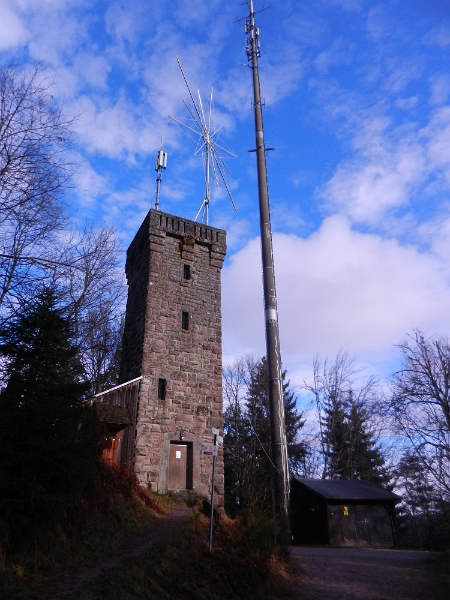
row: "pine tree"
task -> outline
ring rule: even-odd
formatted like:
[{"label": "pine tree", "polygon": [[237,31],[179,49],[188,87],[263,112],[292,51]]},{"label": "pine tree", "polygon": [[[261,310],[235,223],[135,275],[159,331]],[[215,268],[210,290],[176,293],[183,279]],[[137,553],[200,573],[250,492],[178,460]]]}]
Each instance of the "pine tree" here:
[{"label": "pine tree", "polygon": [[43,526],[60,521],[81,490],[94,457],[93,442],[79,429],[85,410],[84,394],[88,388],[83,381],[83,371],[77,356],[77,348],[70,343],[70,325],[57,307],[54,292],[47,290],[31,305],[0,331],[0,350],[4,368],[5,385],[0,394],[0,524],[10,531]]},{"label": "pine tree", "polygon": [[384,459],[379,446],[376,442],[368,424],[368,415],[363,403],[355,400],[350,389],[346,398],[338,394],[332,395],[327,401],[322,422],[324,445],[328,449],[325,476],[331,478],[354,479],[364,479],[380,485],[387,484],[389,479]]},{"label": "pine tree", "polygon": [[[270,428],[267,369],[266,358],[259,361],[250,363],[245,395],[240,402],[229,403],[224,414],[224,425],[225,498],[227,511],[234,516],[239,510],[255,511],[262,510],[271,513],[272,475]],[[299,432],[305,423],[302,413],[297,410],[295,397],[286,380],[286,371],[282,373],[286,431],[290,470],[292,475],[296,474],[306,453],[305,445],[299,440]]]}]

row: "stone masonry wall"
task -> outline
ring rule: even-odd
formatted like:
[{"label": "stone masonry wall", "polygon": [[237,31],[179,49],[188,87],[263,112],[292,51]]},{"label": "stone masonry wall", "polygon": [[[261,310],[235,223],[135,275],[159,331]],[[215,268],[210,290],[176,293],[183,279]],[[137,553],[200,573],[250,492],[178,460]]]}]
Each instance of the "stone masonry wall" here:
[{"label": "stone masonry wall", "polygon": [[[135,451],[134,470],[141,484],[162,492],[167,490],[168,455],[170,442],[182,439],[193,444],[193,491],[201,495],[210,494],[212,463],[211,457],[200,455],[199,444],[213,442],[211,427],[217,427],[222,431],[222,392],[221,269],[226,250],[226,235],[224,231],[152,210],[146,218],[128,250],[126,268],[129,290],[125,327],[121,379],[125,381],[142,375],[135,429]],[[216,487],[218,505],[223,504],[223,458],[221,449],[216,464]],[[158,400],[158,379],[166,379],[166,400]],[[189,329],[182,330],[182,312],[189,313]],[[190,279],[184,279],[184,265],[190,266]]]}]

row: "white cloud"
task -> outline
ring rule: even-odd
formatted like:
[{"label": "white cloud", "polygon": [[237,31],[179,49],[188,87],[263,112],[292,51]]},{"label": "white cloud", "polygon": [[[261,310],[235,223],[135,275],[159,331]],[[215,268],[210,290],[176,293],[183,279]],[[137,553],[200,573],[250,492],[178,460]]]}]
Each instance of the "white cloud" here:
[{"label": "white cloud", "polygon": [[8,5],[11,3],[3,1],[4,2],[0,2],[0,50],[8,50],[19,46],[25,43],[29,35],[29,34],[25,25],[18,14]]},{"label": "white cloud", "polygon": [[388,7],[380,3],[379,5],[370,9],[368,13],[366,24],[367,30],[374,41],[380,41],[391,36],[395,27],[395,21],[390,16],[387,11]]},{"label": "white cloud", "polygon": [[446,102],[450,94],[450,78],[447,74],[443,74],[435,77],[431,80],[431,84],[430,105],[440,105]]},{"label": "white cloud", "polygon": [[[305,240],[294,235],[274,234],[274,248],[283,364],[292,372],[301,365],[309,364],[315,355],[334,357],[341,348],[369,363],[373,359],[383,357],[414,328],[418,327],[430,333],[450,331],[450,271],[449,266],[431,254],[420,253],[416,248],[401,246],[396,240],[385,240],[376,235],[354,232],[345,218],[335,216],[326,219],[318,231]],[[223,317],[225,354],[231,357],[251,352],[258,356],[264,354],[264,330],[259,239],[253,239],[240,251],[233,255],[223,274]]]},{"label": "white cloud", "polygon": [[76,55],[74,62],[74,67],[79,79],[83,80],[94,89],[106,90],[107,86],[107,77],[113,66],[108,62],[104,56],[97,55],[91,52],[81,52]]},{"label": "white cloud", "polygon": [[427,151],[428,159],[432,168],[437,169],[442,169],[445,175],[448,184],[450,184],[450,106],[445,106],[438,109],[433,113],[428,126],[421,130],[420,134],[424,137],[427,143]]},{"label": "white cloud", "polygon": [[313,63],[318,72],[322,75],[327,74],[331,66],[342,64],[350,64],[352,58],[351,55],[351,51],[347,43],[339,38],[335,40],[327,50],[322,51],[315,59]]},{"label": "white cloud", "polygon": [[[327,210],[346,215],[355,223],[386,228],[387,222],[392,233],[393,218],[404,219],[405,214],[414,214],[414,202],[423,203],[431,198],[441,204],[447,201],[450,182],[450,106],[443,105],[426,115],[427,124],[421,128],[412,121],[399,124],[384,116],[367,116],[361,111],[348,115],[343,112],[347,120],[351,151],[351,157],[340,162],[328,181],[317,190],[318,197],[322,199]],[[409,99],[397,99],[396,105],[408,111],[417,104],[417,99],[413,97]],[[398,209],[402,209],[402,217],[397,213]],[[378,106],[373,112],[379,111]]]},{"label": "white cloud", "polygon": [[106,177],[96,172],[90,164],[82,161],[75,174],[74,181],[76,188],[77,195],[82,206],[92,206],[97,202],[99,198],[110,191],[110,185]]},{"label": "white cloud", "polygon": [[[80,115],[75,124],[75,130],[90,153],[99,153],[105,156],[116,158],[126,158],[132,161],[139,153],[154,151],[160,144],[160,133],[167,130],[163,123],[158,130],[154,125],[150,117],[133,103],[124,97],[120,97],[114,104],[110,104],[106,99],[96,98],[94,103],[92,94],[90,97],[85,96],[79,99],[74,108]],[[170,130],[164,137],[171,139]]]},{"label": "white cloud", "polygon": [[136,37],[136,33],[142,26],[142,21],[137,18],[136,12],[136,7],[132,5],[124,6],[116,2],[109,7],[105,14],[105,20],[106,30],[112,37],[116,44],[120,44],[124,42],[134,43]]},{"label": "white cloud", "polygon": [[196,4],[194,10],[191,0],[179,0],[177,8],[175,12],[175,17],[179,23],[186,27],[190,25],[195,25],[208,22],[220,6],[221,4],[220,0],[210,0],[206,2]]},{"label": "white cloud", "polygon": [[450,45],[450,27],[445,24],[440,27],[436,28],[431,31],[424,37],[423,42],[430,45],[436,45],[444,48]]},{"label": "white cloud", "polygon": [[356,10],[360,9],[362,4],[362,0],[323,0],[324,3],[334,5],[339,5],[343,7],[344,9],[349,10]]},{"label": "white cloud", "polygon": [[381,139],[367,140],[367,148],[359,156],[343,163],[338,167],[329,182],[325,185],[320,194],[329,208],[339,211],[348,216],[356,223],[372,224],[378,224],[388,211],[408,204],[411,191],[424,177],[425,169],[423,150],[416,141],[407,138],[396,145],[392,145]]},{"label": "white cloud", "polygon": [[298,87],[304,68],[303,62],[297,57],[289,53],[290,62],[279,62],[271,64],[265,64],[260,76],[261,80],[261,86],[264,91],[264,101],[269,105],[273,105],[291,94]]},{"label": "white cloud", "polygon": [[417,106],[419,98],[416,96],[411,96],[413,97],[403,98],[399,98],[395,101],[395,105],[399,108],[406,111],[409,111],[413,109]]}]

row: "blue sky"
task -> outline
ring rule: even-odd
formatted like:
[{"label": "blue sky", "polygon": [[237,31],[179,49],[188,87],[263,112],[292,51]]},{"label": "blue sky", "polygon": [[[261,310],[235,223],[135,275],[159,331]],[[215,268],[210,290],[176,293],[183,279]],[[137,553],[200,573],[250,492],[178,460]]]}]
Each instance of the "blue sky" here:
[{"label": "blue sky", "polygon": [[[446,0],[341,0],[273,1],[269,10],[256,16],[262,39],[260,65],[266,144],[277,149],[268,154],[269,186],[273,224],[283,363],[296,384],[309,374],[314,355],[333,358],[341,348],[355,356],[367,373],[388,374],[395,364],[397,344],[416,326],[429,335],[450,333],[450,24],[450,3]],[[155,197],[154,159],[162,134],[169,159],[162,186],[162,210],[193,219],[203,199],[203,171],[201,159],[193,157],[195,145],[167,116],[186,116],[182,98],[188,98],[175,58],[178,54],[193,90],[199,88],[204,99],[214,87],[216,123],[222,127],[222,139],[239,157],[228,162],[231,172],[229,180],[238,209],[235,214],[223,189],[213,195],[210,223],[228,230],[228,254],[223,276],[224,353],[226,361],[249,351],[259,357],[265,352],[259,250],[255,155],[247,151],[254,147],[251,76],[246,64],[243,26],[235,24],[236,16],[244,17],[247,9],[238,2],[181,0],[175,1],[0,0],[0,49],[2,60],[43,61],[56,80],[55,97],[70,115],[77,115],[75,157],[82,162],[77,175],[78,190],[71,199],[74,220],[116,225],[125,250]]]}]

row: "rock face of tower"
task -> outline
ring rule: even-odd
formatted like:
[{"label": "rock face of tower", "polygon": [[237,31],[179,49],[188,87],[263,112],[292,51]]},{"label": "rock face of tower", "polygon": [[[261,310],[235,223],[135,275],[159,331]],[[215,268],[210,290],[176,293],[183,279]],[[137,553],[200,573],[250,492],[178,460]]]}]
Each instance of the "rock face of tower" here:
[{"label": "rock face of tower", "polygon": [[[126,272],[129,287],[122,352],[121,382],[141,378],[134,406],[130,407],[134,423],[124,434],[121,446],[120,462],[131,466],[141,484],[161,493],[171,490],[182,493],[192,492],[206,497],[211,491],[212,457],[201,455],[200,444],[213,444],[212,427],[222,430],[222,338],[221,315],[221,270],[226,251],[226,232],[151,209],[127,251]],[[223,457],[220,449],[216,464],[215,490],[219,506],[223,501]]]}]

